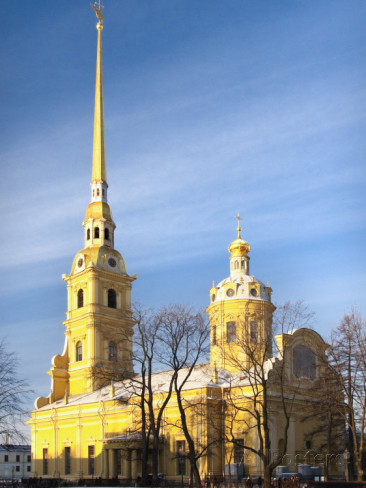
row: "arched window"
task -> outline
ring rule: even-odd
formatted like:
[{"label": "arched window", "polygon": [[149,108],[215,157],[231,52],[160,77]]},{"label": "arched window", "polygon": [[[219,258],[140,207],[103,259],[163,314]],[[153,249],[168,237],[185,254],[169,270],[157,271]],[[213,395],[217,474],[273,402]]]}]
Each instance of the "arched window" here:
[{"label": "arched window", "polygon": [[108,307],[112,308],[116,308],[117,306],[117,298],[115,290],[111,289],[109,289],[108,292]]},{"label": "arched window", "polygon": [[108,360],[111,361],[116,361],[117,359],[117,355],[116,344],[112,341],[110,341],[108,347]]},{"label": "arched window", "polygon": [[234,264],[236,270],[237,269],[239,268],[239,264],[238,261],[235,261],[235,266]]},{"label": "arched window", "polygon": [[100,196],[100,190],[98,187],[97,192],[97,196]]},{"label": "arched window", "polygon": [[80,341],[78,341],[76,345],[76,361],[82,361],[82,342]]},{"label": "arched window", "polygon": [[84,306],[84,293],[83,289],[79,289],[77,295],[77,307],[80,308]]},{"label": "arched window", "polygon": [[295,377],[300,378],[307,378],[313,381],[316,377],[316,358],[315,354],[310,347],[302,344],[297,344],[293,349],[293,373]]},{"label": "arched window", "polygon": [[105,240],[109,240],[109,230],[110,229],[106,228],[104,230],[104,236]]},{"label": "arched window", "polygon": [[88,228],[87,231],[87,240],[90,240],[90,228]]},{"label": "arched window", "polygon": [[95,227],[94,232],[94,238],[99,238],[100,236],[99,227]]}]

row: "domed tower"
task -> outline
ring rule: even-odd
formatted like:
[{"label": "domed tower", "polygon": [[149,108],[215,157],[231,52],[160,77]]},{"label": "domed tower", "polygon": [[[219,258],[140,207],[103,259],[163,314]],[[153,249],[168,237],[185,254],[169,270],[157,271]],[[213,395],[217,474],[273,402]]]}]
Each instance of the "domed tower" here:
[{"label": "domed tower", "polygon": [[63,275],[63,279],[67,284],[68,303],[65,323],[65,346],[62,355],[53,356],[51,371],[51,392],[47,398],[41,397],[36,400],[36,408],[71,395],[93,391],[111,379],[132,372],[132,344],[133,325],[131,309],[131,285],[135,278],[128,275],[123,257],[114,247],[114,237],[115,225],[107,198],[107,178],[105,153],[101,33],[103,28],[103,17],[100,7],[93,6],[98,18],[97,29],[98,33],[97,50],[94,125],[93,157],[91,187],[91,201],[88,205],[83,223],[84,231],[84,247],[75,255],[69,276]]},{"label": "domed tower", "polygon": [[265,358],[272,356],[271,340],[272,336],[272,315],[275,309],[271,301],[271,288],[249,274],[249,259],[250,245],[241,238],[240,216],[238,215],[237,239],[229,245],[230,259],[230,276],[222,281],[217,285],[213,284],[210,290],[210,305],[206,308],[209,315],[211,331],[211,348],[210,361],[211,367],[224,368],[233,372],[240,371],[243,366],[248,367],[248,363],[259,355]]}]

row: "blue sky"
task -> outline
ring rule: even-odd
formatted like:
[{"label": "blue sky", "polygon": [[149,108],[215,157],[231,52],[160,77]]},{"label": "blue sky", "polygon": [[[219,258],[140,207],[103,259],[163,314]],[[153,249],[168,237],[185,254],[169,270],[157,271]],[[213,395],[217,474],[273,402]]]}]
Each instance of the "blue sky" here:
[{"label": "blue sky", "polygon": [[[303,299],[316,314],[315,328],[326,338],[345,312],[356,306],[365,314],[366,264],[365,200],[366,52],[366,2],[358,0],[266,0],[105,0],[103,42],[104,95],[109,199],[116,225],[116,248],[123,254],[129,273],[139,275],[133,289],[133,299],[150,306],[181,302],[205,308],[212,280],[219,281],[229,275],[227,246],[235,237],[235,214],[241,212],[244,238],[251,244],[251,273],[273,287],[274,302]],[[2,1],[0,122],[1,204],[3,219],[0,296],[2,313],[0,334],[7,337],[10,349],[18,351],[21,369],[38,395],[48,395],[50,357],[62,352],[67,290],[60,274],[69,274],[73,257],[83,246],[82,222],[90,195],[96,43],[96,19],[88,1]]]}]

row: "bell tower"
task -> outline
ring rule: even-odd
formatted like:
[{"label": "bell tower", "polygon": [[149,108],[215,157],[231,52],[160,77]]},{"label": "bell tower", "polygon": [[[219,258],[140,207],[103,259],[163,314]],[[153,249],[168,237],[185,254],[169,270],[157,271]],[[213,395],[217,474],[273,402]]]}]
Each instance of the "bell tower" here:
[{"label": "bell tower", "polygon": [[97,29],[97,53],[95,99],[93,154],[91,188],[91,200],[87,207],[83,223],[84,229],[84,248],[75,255],[69,275],[62,275],[67,285],[67,308],[65,324],[65,344],[63,353],[53,357],[51,370],[47,373],[51,375],[51,391],[49,397],[36,399],[36,408],[68,396],[93,391],[111,378],[132,372],[132,348],[131,344],[133,323],[131,309],[131,293],[132,283],[137,277],[128,275],[123,257],[114,247],[114,236],[115,226],[107,197],[108,190],[105,153],[102,61],[102,41],[103,17],[100,3],[92,6],[98,18]]},{"label": "bell tower", "polygon": [[206,308],[209,315],[211,334],[211,343],[210,364],[212,368],[223,368],[233,372],[238,372],[258,355],[262,355],[266,358],[272,356],[271,340],[272,336],[272,315],[275,309],[271,301],[272,289],[249,274],[249,260],[250,244],[241,238],[240,216],[238,214],[237,238],[229,245],[230,259],[230,276],[222,281],[217,285],[213,284],[210,290],[210,305]]}]

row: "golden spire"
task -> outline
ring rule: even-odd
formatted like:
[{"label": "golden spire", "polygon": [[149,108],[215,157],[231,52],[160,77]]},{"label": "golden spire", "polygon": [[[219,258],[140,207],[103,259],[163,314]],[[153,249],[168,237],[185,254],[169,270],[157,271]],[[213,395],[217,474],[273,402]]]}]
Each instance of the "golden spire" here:
[{"label": "golden spire", "polygon": [[105,148],[104,123],[103,90],[102,56],[102,47],[101,36],[103,17],[101,10],[102,6],[100,2],[91,5],[95,11],[98,19],[97,27],[98,33],[97,52],[96,75],[95,102],[94,123],[93,157],[92,177],[92,181],[107,182],[106,173]]}]

